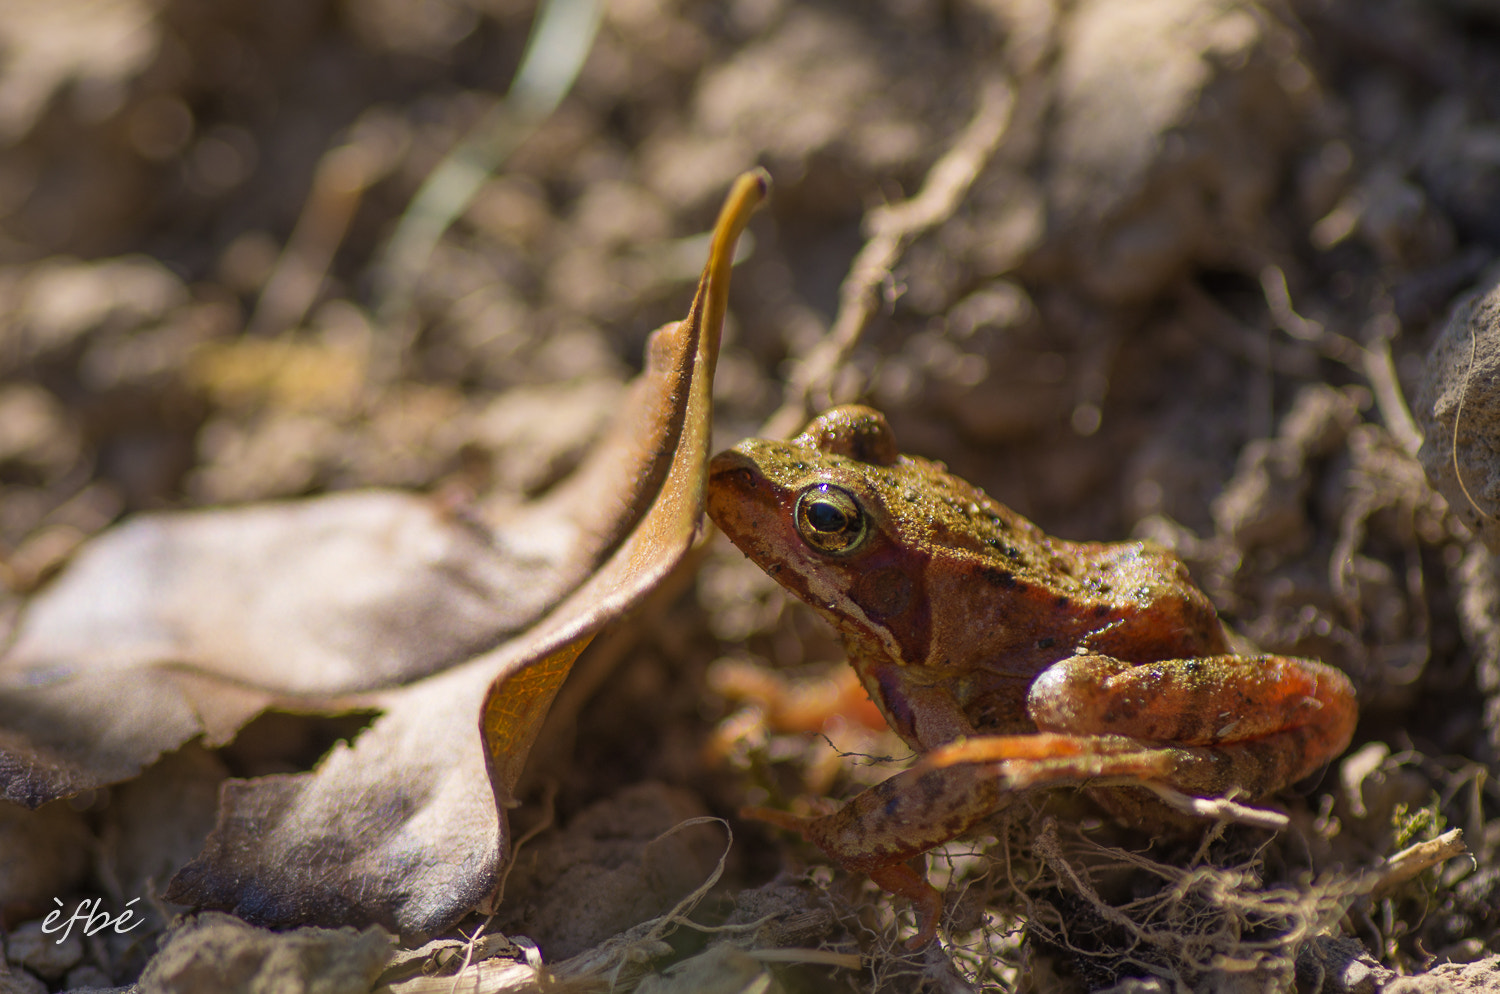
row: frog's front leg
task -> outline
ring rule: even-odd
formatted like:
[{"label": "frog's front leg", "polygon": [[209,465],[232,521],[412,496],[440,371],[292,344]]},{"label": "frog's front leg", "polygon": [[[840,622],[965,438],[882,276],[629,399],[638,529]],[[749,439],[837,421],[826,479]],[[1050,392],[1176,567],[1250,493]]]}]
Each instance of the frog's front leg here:
[{"label": "frog's front leg", "polygon": [[[860,793],[832,814],[809,819],[763,807],[748,809],[741,813],[799,833],[844,868],[866,874],[883,889],[912,899],[919,931],[908,945],[916,949],[935,939],[943,905],[941,895],[908,861],[962,834],[991,814],[1002,802],[1002,786],[989,768],[961,766],[942,770],[908,770]],[[913,670],[854,651],[850,655],[864,685],[894,731],[913,747],[923,750],[975,736],[975,730],[951,692],[940,683],[919,679]]]},{"label": "frog's front leg", "polygon": [[741,813],[799,833],[844,868],[865,874],[882,888],[912,900],[919,930],[907,946],[917,949],[935,939],[943,907],[942,895],[909,862],[912,858],[965,833],[992,814],[1002,803],[1002,785],[988,768],[978,765],[962,765],[940,770],[908,770],[860,793],[837,811],[821,817],[803,818],[779,810],[751,808]]},{"label": "frog's front leg", "polygon": [[1353,688],[1344,673],[1316,661],[1276,656],[1224,656],[1134,664],[1103,656],[1086,655],[1063,660],[1041,673],[1031,686],[1026,708],[1043,735],[976,737],[925,755],[922,768],[952,768],[960,764],[1001,763],[1008,785],[1024,787],[1080,783],[1096,777],[1129,777],[1162,782],[1194,795],[1211,796],[1238,787],[1255,797],[1271,793],[1316,770],[1348,747],[1357,717]]}]

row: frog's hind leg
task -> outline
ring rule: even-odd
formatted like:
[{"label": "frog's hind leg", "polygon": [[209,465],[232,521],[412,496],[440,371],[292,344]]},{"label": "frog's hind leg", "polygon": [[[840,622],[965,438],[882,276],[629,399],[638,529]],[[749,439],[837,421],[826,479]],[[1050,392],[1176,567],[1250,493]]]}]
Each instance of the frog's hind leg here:
[{"label": "frog's hind leg", "polygon": [[[1337,669],[1312,660],[1270,655],[1228,655],[1133,664],[1105,656],[1083,655],[1060,661],[1038,675],[1028,693],[1027,710],[1040,731],[1087,737],[1122,737],[1172,749],[1187,748],[1172,781],[1187,790],[1219,792],[1236,785],[1257,796],[1273,792],[1316,770],[1348,747],[1358,715],[1350,679]],[[1207,747],[1219,766],[1207,762],[1193,747]]]}]

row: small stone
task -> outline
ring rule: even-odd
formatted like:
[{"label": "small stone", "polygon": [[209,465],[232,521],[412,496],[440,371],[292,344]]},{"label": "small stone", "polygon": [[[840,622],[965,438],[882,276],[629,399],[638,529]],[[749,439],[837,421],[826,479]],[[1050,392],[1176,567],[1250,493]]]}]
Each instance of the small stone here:
[{"label": "small stone", "polygon": [[12,932],[7,943],[8,956],[11,962],[23,966],[48,979],[59,978],[82,960],[84,952],[82,940],[76,928],[71,930],[58,929],[51,933],[43,932],[43,922],[26,922]]},{"label": "small stone", "polygon": [[1099,300],[1115,303],[1148,300],[1187,271],[1258,232],[1309,103],[1309,92],[1294,81],[1311,78],[1296,52],[1297,40],[1250,4],[1224,4],[1206,0],[1086,0],[1073,6],[1060,37],[1053,127],[1048,135],[1049,237],[1038,263],[1051,279],[1074,280]]},{"label": "small stone", "polygon": [[1500,552],[1500,431],[1500,301],[1500,278],[1487,281],[1487,291],[1459,303],[1428,356],[1426,372],[1413,412],[1425,439],[1418,454],[1429,481],[1446,499],[1451,509],[1492,551]]},{"label": "small stone", "polygon": [[88,870],[89,831],[80,814],[61,801],[33,810],[10,804],[0,805],[0,896],[0,907],[6,907],[19,918],[55,910],[52,897],[68,894]]},{"label": "small stone", "polygon": [[350,927],[331,929],[305,927],[278,933],[255,927],[223,913],[205,912],[184,921],[167,936],[162,947],[142,973],[139,990],[208,991],[237,994],[274,990],[315,990],[329,994],[362,994],[370,989],[391,954],[392,939],[376,925],[360,931]]},{"label": "small stone", "polygon": [[47,994],[47,985],[37,977],[23,970],[16,969],[8,971],[0,964],[0,994]]},{"label": "small stone", "polygon": [[114,990],[116,986],[110,978],[98,967],[91,965],[81,965],[68,972],[64,985],[70,994],[87,994],[85,992]]}]

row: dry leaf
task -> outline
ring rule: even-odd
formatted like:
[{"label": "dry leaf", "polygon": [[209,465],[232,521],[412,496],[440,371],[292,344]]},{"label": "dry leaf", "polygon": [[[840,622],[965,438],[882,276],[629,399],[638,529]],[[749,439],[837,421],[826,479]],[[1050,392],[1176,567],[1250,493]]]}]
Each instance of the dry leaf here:
[{"label": "dry leaf", "polygon": [[333,712],[372,707],[385,712],[352,746],[336,746],[312,773],[226,783],[217,827],[200,855],[173,879],[169,900],[231,910],[256,924],[378,924],[409,936],[443,929],[494,892],[507,842],[496,796],[507,800],[556,688],[592,634],[651,589],[682,558],[701,522],[712,382],[733,245],[766,188],[763,173],[738,181],[715,230],[710,257],[687,320],[660,328],[614,430],[572,477],[541,502],[485,527],[421,497],[372,491],[232,510],[144,516],[98,538],[27,607],[10,650],[0,661],[0,791],[29,806],[132,777],[161,754],[200,734],[211,745],[228,741],[245,721],[268,706]]},{"label": "dry leaf", "polygon": [[[639,524],[607,562],[531,631],[462,666],[382,697],[386,713],[353,747],[332,752],[314,774],[235,783],[225,795],[220,822],[201,856],[174,878],[169,899],[232,910],[251,921],[272,925],[304,921],[359,924],[372,920],[405,934],[431,935],[492,895],[508,844],[503,812],[547,709],[572,663],[596,631],[654,587],[685,554],[701,522],[712,382],[733,245],[764,189],[762,176],[750,175],[738,182],[717,225],[710,259],[688,318],[655,333],[643,381],[653,385],[655,423],[649,436],[621,435],[610,447],[660,453],[667,475]],[[620,488],[603,485],[592,493],[618,492]],[[484,788],[487,763],[494,793]],[[645,474],[636,471],[625,480],[639,482]],[[473,732],[483,726],[483,747]],[[363,801],[351,811],[350,796]]]}]

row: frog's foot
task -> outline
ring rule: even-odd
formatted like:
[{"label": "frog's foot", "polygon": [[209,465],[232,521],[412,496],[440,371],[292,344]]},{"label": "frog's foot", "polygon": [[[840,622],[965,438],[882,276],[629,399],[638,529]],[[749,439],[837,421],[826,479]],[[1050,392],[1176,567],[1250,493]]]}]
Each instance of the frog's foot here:
[{"label": "frog's foot", "polygon": [[800,835],[807,840],[812,841],[811,826],[822,819],[815,817],[807,817],[771,808],[756,806],[740,808],[739,814],[741,818],[750,819],[765,822]]},{"label": "frog's foot", "polygon": [[796,679],[742,660],[723,659],[713,664],[708,671],[709,685],[714,692],[728,699],[749,704],[762,713],[764,726],[775,732],[821,732],[834,723],[844,723],[883,732],[889,727],[878,709],[870,700],[855,671],[847,665],[839,664],[823,676]]},{"label": "frog's foot", "polygon": [[[840,819],[840,812],[814,818],[763,807],[747,807],[740,810],[741,817],[763,821],[796,833],[821,848],[837,862],[849,869],[864,873],[883,890],[911,899],[918,928],[916,935],[904,944],[910,951],[920,949],[936,939],[943,910],[943,895],[928,882],[924,876],[905,861],[885,863],[891,856],[887,854],[858,853],[848,847],[848,838],[840,839],[841,827],[847,832],[848,814]],[[896,853],[897,860],[906,853]]]},{"label": "frog's foot", "polygon": [[909,769],[861,792],[837,810],[821,817],[807,817],[761,808],[747,809],[741,813],[801,834],[846,870],[866,874],[882,888],[912,899],[919,932],[907,945],[915,950],[935,939],[942,910],[942,897],[908,861],[971,830],[1010,800],[988,764],[961,764],[949,769]]},{"label": "frog's foot", "polygon": [[925,877],[906,862],[867,870],[868,877],[885,891],[906,897],[911,900],[918,928],[917,933],[905,943],[907,949],[913,951],[919,950],[935,940],[944,907],[942,894],[927,881]]}]

